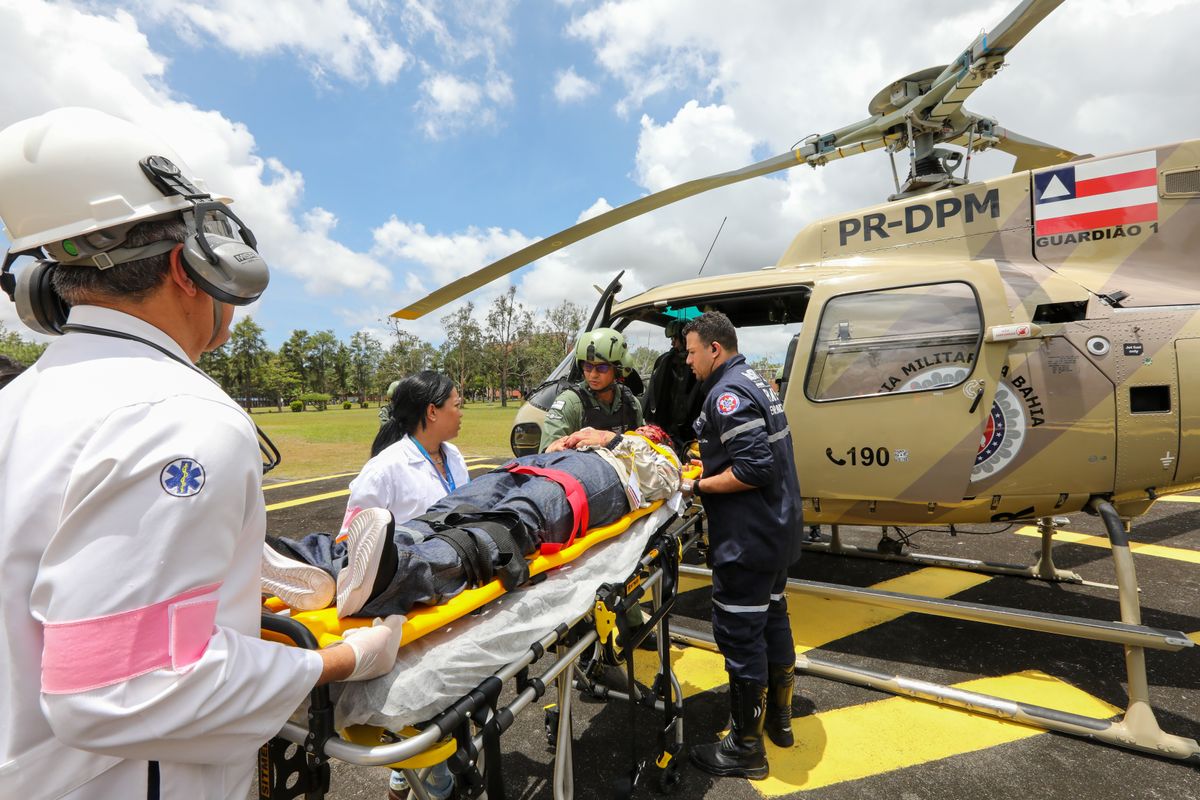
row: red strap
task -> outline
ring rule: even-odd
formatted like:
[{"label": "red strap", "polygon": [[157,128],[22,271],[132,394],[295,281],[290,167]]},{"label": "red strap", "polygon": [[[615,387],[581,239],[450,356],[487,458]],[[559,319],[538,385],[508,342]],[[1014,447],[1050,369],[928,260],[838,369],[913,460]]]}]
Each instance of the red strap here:
[{"label": "red strap", "polygon": [[559,484],[563,489],[573,514],[573,526],[567,541],[563,543],[541,543],[540,554],[547,555],[555,553],[572,544],[577,536],[586,533],[589,523],[589,511],[586,492],[579,480],[569,473],[559,470],[512,463],[507,468],[511,473],[530,475],[549,479]]}]

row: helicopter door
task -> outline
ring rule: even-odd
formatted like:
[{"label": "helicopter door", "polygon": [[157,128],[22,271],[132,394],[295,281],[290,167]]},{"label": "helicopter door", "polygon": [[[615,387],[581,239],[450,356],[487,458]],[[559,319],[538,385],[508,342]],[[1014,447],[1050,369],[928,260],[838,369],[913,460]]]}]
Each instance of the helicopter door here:
[{"label": "helicopter door", "polygon": [[793,429],[802,490],[805,496],[926,503],[960,502],[966,494],[975,460],[994,443],[997,423],[991,410],[1008,346],[986,341],[987,326],[1012,322],[994,264],[974,261],[969,268],[921,268],[924,275],[942,274],[945,278],[915,285],[882,285],[878,274],[838,280],[834,287],[818,286],[809,309],[819,308],[819,322],[803,333],[797,356],[808,353],[809,362],[803,388],[791,387],[786,410]]},{"label": "helicopter door", "polygon": [[584,330],[589,331],[596,327],[605,327],[609,325],[611,309],[614,297],[622,288],[620,280],[624,273],[622,269],[612,280],[602,292],[600,298],[595,306]]}]

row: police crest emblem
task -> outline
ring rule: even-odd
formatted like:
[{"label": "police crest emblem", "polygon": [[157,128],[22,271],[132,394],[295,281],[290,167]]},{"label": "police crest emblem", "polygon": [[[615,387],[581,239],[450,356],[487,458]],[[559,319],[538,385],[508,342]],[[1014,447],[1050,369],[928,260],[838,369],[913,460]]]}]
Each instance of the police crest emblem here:
[{"label": "police crest emblem", "polygon": [[722,415],[728,415],[736,411],[740,404],[739,398],[732,393],[726,392],[719,396],[716,402],[717,411]]}]

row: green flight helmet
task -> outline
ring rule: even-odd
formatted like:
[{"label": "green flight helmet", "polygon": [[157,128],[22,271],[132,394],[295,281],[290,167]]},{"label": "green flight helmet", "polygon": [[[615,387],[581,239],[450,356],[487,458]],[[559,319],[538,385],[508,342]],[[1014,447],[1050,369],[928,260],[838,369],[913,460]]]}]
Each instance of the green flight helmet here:
[{"label": "green flight helmet", "polygon": [[623,373],[627,373],[628,347],[625,337],[621,332],[611,328],[598,328],[583,333],[578,339],[575,350],[575,359],[580,362],[608,362],[621,368]]},{"label": "green flight helmet", "polygon": [[401,382],[400,380],[396,380],[391,382],[387,388],[386,397],[389,402],[394,400],[394,396],[397,389]]}]

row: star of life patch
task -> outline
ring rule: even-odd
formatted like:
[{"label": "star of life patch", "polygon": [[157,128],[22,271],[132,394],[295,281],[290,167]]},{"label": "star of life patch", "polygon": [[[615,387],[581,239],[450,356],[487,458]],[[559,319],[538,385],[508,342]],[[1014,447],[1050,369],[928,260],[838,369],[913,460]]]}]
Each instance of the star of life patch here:
[{"label": "star of life patch", "polygon": [[731,414],[738,409],[740,402],[738,397],[732,393],[726,392],[718,397],[716,403],[717,411],[722,415],[727,415]]},{"label": "star of life patch", "polygon": [[198,494],[203,487],[206,479],[205,470],[199,462],[190,458],[179,458],[167,464],[160,473],[160,484],[166,493],[175,497],[189,497]]}]

